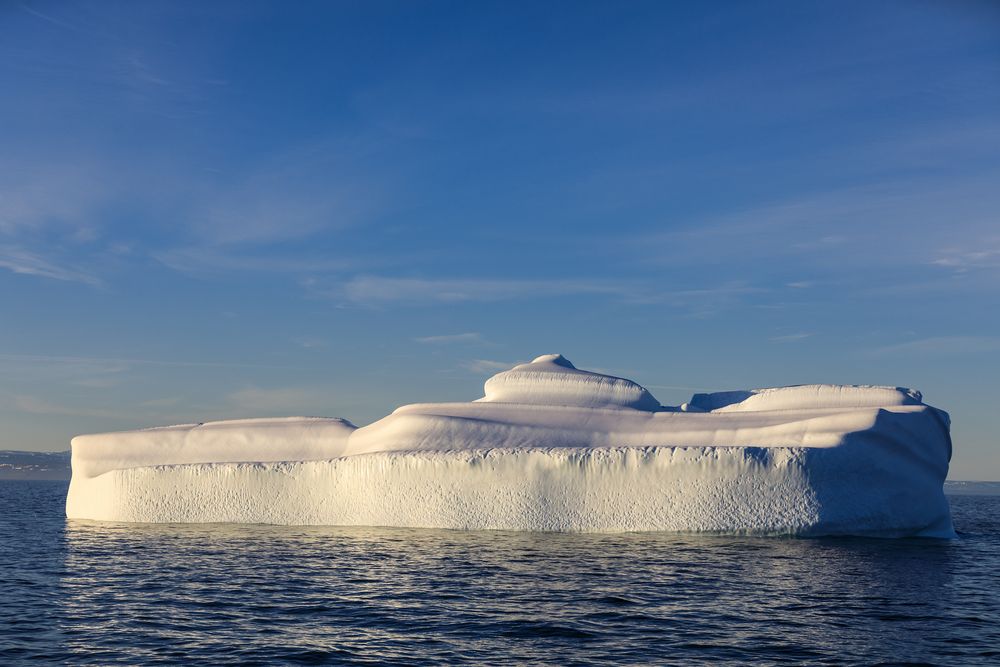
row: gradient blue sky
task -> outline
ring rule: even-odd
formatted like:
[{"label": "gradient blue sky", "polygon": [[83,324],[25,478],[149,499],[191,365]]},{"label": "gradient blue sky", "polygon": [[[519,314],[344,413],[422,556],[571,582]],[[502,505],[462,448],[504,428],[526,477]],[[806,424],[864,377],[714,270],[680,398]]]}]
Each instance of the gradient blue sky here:
[{"label": "gradient blue sky", "polygon": [[560,351],[582,367],[623,374],[645,384],[663,403],[679,403],[696,391],[815,382],[914,386],[952,415],[956,447],[952,479],[1000,479],[1000,220],[1000,9],[994,2],[934,2],[643,3],[327,2],[7,2],[0,13],[0,448],[58,450],[75,434],[178,422],[265,415],[320,414],[369,423],[404,402],[475,399],[490,373],[539,354]]}]

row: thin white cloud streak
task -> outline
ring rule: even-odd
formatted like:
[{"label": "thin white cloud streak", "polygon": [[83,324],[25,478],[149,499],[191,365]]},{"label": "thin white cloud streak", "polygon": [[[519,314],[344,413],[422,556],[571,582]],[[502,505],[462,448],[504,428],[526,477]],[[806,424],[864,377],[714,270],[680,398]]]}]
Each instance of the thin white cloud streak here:
[{"label": "thin white cloud streak", "polygon": [[92,377],[79,379],[70,381],[70,383],[76,386],[98,389],[107,389],[121,385],[123,381],[121,377],[111,376],[106,377]]},{"label": "thin white cloud streak", "polygon": [[[725,68],[699,67],[696,76],[646,81],[634,79],[627,85],[594,77],[585,82],[513,79],[505,82],[487,80],[450,92],[447,108],[441,106],[437,97],[400,96],[410,89],[389,83],[371,87],[358,99],[365,114],[396,124],[414,124],[414,119],[428,116],[475,115],[524,116],[534,118],[548,116],[641,121],[668,116],[696,116],[716,111],[720,99],[739,100],[742,119],[752,128],[762,118],[800,119],[821,114],[834,114],[853,107],[860,96],[868,101],[895,102],[901,91],[916,86],[928,93],[925,72],[901,72],[899,63],[915,53],[909,31],[892,31],[897,15],[871,11],[867,25],[853,25],[852,37],[861,41],[842,45],[836,53],[837,68],[811,58],[785,59],[773,66],[762,68],[758,58],[729,63]],[[982,67],[969,68],[953,76],[967,84],[954,93],[980,96],[993,80],[993,69],[984,62]],[[992,38],[987,20],[965,35],[988,43]],[[713,19],[722,22],[740,17],[742,10],[714,12]],[[939,128],[942,135],[956,134],[953,127]],[[924,133],[936,138],[939,131]],[[932,41],[935,34],[927,32],[927,38]],[[856,43],[865,43],[865,48],[856,48]]]},{"label": "thin white cloud streak", "polygon": [[37,10],[25,4],[21,4],[19,9],[39,19],[56,26],[77,32],[81,31],[81,28],[71,23],[62,20]]},{"label": "thin white cloud streak", "polygon": [[304,239],[319,233],[354,223],[359,216],[359,212],[350,210],[348,206],[315,194],[276,191],[274,187],[261,191],[251,184],[236,188],[206,209],[194,212],[192,223],[197,234],[214,245],[262,244]]},{"label": "thin white cloud streak", "polygon": [[100,286],[105,284],[98,271],[86,267],[98,265],[104,254],[104,244],[100,243],[105,230],[99,211],[106,202],[119,199],[127,187],[124,177],[103,163],[63,156],[49,160],[31,153],[17,161],[8,155],[0,165],[0,269],[38,278]]},{"label": "thin white cloud streak", "polygon": [[656,290],[649,293],[645,290],[630,294],[629,300],[639,303],[664,303],[676,306],[688,306],[700,308],[717,308],[748,296],[764,294],[771,291],[766,288],[757,287],[736,281],[714,287],[668,290],[670,291]]},{"label": "thin white cloud streak", "polygon": [[1000,237],[980,239],[976,244],[963,247],[953,247],[941,249],[939,257],[929,262],[933,265],[952,270],[959,273],[983,269],[995,269],[1000,268]]},{"label": "thin white cloud streak", "polygon": [[522,362],[509,362],[481,359],[475,359],[460,363],[461,367],[473,373],[480,374],[491,374],[506,370]]},{"label": "thin white cloud streak", "polygon": [[175,406],[182,402],[183,398],[176,396],[171,397],[164,397],[156,399],[151,399],[141,402],[139,405],[145,408],[151,408],[155,409],[164,408],[170,408]]},{"label": "thin white cloud streak", "polygon": [[118,419],[122,417],[121,414],[106,410],[93,408],[67,406],[56,404],[34,396],[20,394],[13,396],[13,406],[16,411],[24,413],[39,415],[55,415],[81,417]]},{"label": "thin white cloud streak", "polygon": [[656,264],[688,265],[709,262],[716,264],[728,261],[744,262],[769,257],[793,256],[842,246],[853,240],[846,232],[844,225],[834,226],[841,233],[830,235],[831,221],[855,219],[859,216],[869,217],[874,202],[870,195],[860,192],[846,192],[829,194],[744,211],[701,222],[668,232],[656,234],[630,242],[647,261]]},{"label": "thin white cloud streak", "polygon": [[802,340],[813,336],[813,333],[803,332],[794,333],[770,337],[770,340],[774,342],[793,342]]},{"label": "thin white cloud streak", "polygon": [[620,284],[586,280],[493,280],[471,279],[467,280],[391,278],[372,276],[356,277],[344,284],[341,290],[343,297],[354,303],[371,305],[394,302],[406,302],[415,304],[436,303],[485,302],[577,295],[625,295],[632,291]]},{"label": "thin white cloud streak", "polygon": [[98,277],[89,273],[70,267],[57,264],[35,253],[17,247],[7,246],[0,246],[0,267],[16,274],[33,276],[68,282],[77,282],[95,286],[102,284]]},{"label": "thin white cloud streak", "polygon": [[0,354],[0,361],[58,364],[95,364],[144,365],[178,367],[235,368],[281,369],[288,370],[301,370],[301,367],[231,362],[164,360],[125,358],[79,357],[71,356],[44,355]]},{"label": "thin white cloud streak", "polygon": [[287,149],[240,173],[226,174],[210,188],[204,188],[196,204],[187,216],[188,229],[202,242],[214,246],[256,245],[295,241],[364,224],[389,207],[394,198],[386,195],[392,170],[383,165],[376,169],[369,164],[379,147],[376,135],[361,135],[346,140],[323,136]]},{"label": "thin white cloud streak", "polygon": [[81,160],[63,159],[53,166],[52,162],[36,159],[14,160],[8,156],[0,166],[0,234],[11,236],[19,232],[54,226],[72,229],[81,226],[90,226],[86,221],[90,210],[118,190],[116,186],[108,185],[119,181],[107,177],[110,171],[106,165]]},{"label": "thin white cloud streak", "polygon": [[[678,266],[707,265],[744,272],[768,260],[779,261],[789,269],[801,270],[805,267],[837,273],[850,270],[853,276],[860,270],[883,271],[904,266],[919,267],[935,263],[941,267],[993,267],[997,264],[996,209],[1000,202],[995,185],[1000,174],[986,171],[972,176],[935,182],[918,179],[827,192],[706,219],[687,221],[683,227],[626,241],[623,250],[650,266]],[[806,280],[788,286],[802,287]],[[953,248],[950,254],[941,248]]]},{"label": "thin white cloud streak", "polygon": [[161,423],[190,423],[192,416],[172,414],[164,411],[175,407],[182,402],[180,398],[155,399],[128,406],[118,404],[119,410],[113,410],[86,405],[71,405],[53,401],[31,394],[16,393],[18,394],[0,394],[0,409],[30,415],[61,416],[79,418],[88,418],[115,422],[119,428],[123,425],[128,429],[141,425],[143,421],[149,420]]},{"label": "thin white cloud streak", "polygon": [[329,343],[326,339],[304,336],[306,337],[302,337],[295,338],[291,341],[303,349],[314,349],[327,347]]},{"label": "thin white cloud streak", "polygon": [[413,340],[418,343],[435,345],[440,344],[467,343],[480,343],[484,341],[480,333],[475,332],[457,334],[429,336],[413,338]]},{"label": "thin white cloud streak", "polygon": [[180,273],[199,275],[227,272],[278,273],[326,273],[342,271],[358,267],[358,261],[353,259],[329,258],[319,258],[287,255],[281,256],[264,256],[248,254],[217,247],[209,248],[179,248],[153,253],[153,258],[165,266]]},{"label": "thin white cloud streak", "polygon": [[368,225],[400,199],[397,188],[391,197],[394,168],[382,164],[376,135],[363,134],[346,140],[322,137],[277,153],[262,163],[233,173],[221,172],[199,188],[190,207],[179,216],[182,232],[171,246],[150,253],[158,262],[175,271],[198,276],[225,272],[323,274],[337,274],[347,271],[374,270],[392,260],[385,255],[359,257],[355,251],[332,256],[331,252],[318,252],[310,241],[335,237],[350,229]]},{"label": "thin white cloud streak", "polygon": [[318,397],[329,395],[328,391],[311,388],[298,387],[265,388],[250,386],[231,393],[226,396],[226,404],[229,409],[239,412],[255,413],[300,412],[316,404]]},{"label": "thin white cloud streak", "polygon": [[932,337],[896,344],[879,347],[870,351],[869,356],[880,357],[921,355],[928,356],[958,356],[966,354],[975,354],[1000,351],[1000,337],[994,336],[943,336]]},{"label": "thin white cloud streak", "polygon": [[660,285],[647,282],[631,281],[555,279],[550,280],[419,279],[358,276],[331,290],[315,291],[317,295],[360,306],[377,308],[391,304],[419,307],[439,305],[546,299],[575,296],[601,297],[636,306],[659,304],[684,310],[684,317],[710,317],[740,305],[758,295],[766,294],[770,290],[738,282],[733,282],[711,287],[667,290]]},{"label": "thin white cloud streak", "polygon": [[[228,272],[325,274],[383,266],[385,258],[332,257],[301,246],[306,240],[368,223],[395,198],[384,195],[391,170],[365,167],[372,141],[362,138],[345,142],[324,140],[288,150],[264,162],[208,178],[194,178],[176,166],[144,163],[139,169],[120,161],[97,162],[61,153],[58,161],[29,153],[32,147],[20,147],[21,159],[6,158],[0,162],[0,269],[37,277],[98,285],[102,282],[99,272],[81,269],[79,265],[103,265],[102,260],[114,254],[117,264],[141,262],[147,255],[176,272],[201,275]],[[149,249],[135,246],[120,238],[99,242],[112,231],[102,209],[110,202],[133,202],[148,225],[170,231],[160,246]],[[283,251],[275,251],[275,244],[289,244]],[[170,220],[157,207],[171,210]],[[186,205],[178,208],[181,191]]]},{"label": "thin white cloud streak", "polygon": [[855,287],[854,293],[863,297],[880,299],[888,297],[945,297],[959,294],[994,293],[1000,286],[1000,274],[987,271],[950,271],[942,275],[930,276],[923,280],[911,280],[885,284],[877,283],[869,283]]}]

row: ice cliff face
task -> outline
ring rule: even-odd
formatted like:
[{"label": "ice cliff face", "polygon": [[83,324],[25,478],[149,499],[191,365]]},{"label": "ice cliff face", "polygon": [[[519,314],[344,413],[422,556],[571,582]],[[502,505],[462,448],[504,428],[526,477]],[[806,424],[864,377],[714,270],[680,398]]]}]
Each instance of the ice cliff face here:
[{"label": "ice cliff face", "polygon": [[67,500],[69,517],[127,521],[235,521],[542,530],[677,530],[799,534],[954,535],[942,488],[951,452],[947,414],[922,403],[920,392],[888,387],[817,385],[699,394],[680,407],[664,407],[643,387],[627,379],[579,370],[561,355],[545,355],[488,379],[484,397],[470,403],[411,404],[362,429],[339,419],[301,418],[229,421],[77,437],[73,441],[73,478]]}]

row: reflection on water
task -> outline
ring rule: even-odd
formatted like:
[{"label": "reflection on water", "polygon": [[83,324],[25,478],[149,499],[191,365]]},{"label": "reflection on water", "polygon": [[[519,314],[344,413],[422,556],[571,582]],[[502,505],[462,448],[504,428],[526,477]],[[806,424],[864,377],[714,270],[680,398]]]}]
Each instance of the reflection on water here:
[{"label": "reflection on water", "polygon": [[960,541],[748,538],[652,534],[599,535],[226,525],[144,525],[64,521],[57,486],[3,497],[22,510],[4,519],[20,547],[1,555],[16,562],[11,593],[20,620],[0,637],[0,662],[40,657],[73,663],[203,662],[512,663],[768,663],[921,662],[990,664],[1000,659],[1000,603],[994,574],[1000,562],[999,498],[952,498],[956,524],[967,533]]}]

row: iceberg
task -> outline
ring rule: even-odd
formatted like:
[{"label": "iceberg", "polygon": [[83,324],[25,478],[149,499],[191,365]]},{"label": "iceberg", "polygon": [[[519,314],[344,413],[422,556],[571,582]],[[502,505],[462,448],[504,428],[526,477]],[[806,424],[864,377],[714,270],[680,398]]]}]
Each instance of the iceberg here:
[{"label": "iceberg", "polygon": [[68,518],[128,522],[230,522],[553,531],[667,531],[812,536],[827,535],[955,537],[943,488],[951,455],[948,413],[925,404],[920,392],[895,387],[811,385],[698,394],[681,406],[662,406],[648,390],[631,380],[578,369],[561,355],[545,355],[489,378],[482,398],[471,402],[410,404],[361,429],[343,419],[299,417],[212,422],[77,437],[72,440],[72,477],[65,506]]}]

